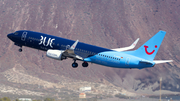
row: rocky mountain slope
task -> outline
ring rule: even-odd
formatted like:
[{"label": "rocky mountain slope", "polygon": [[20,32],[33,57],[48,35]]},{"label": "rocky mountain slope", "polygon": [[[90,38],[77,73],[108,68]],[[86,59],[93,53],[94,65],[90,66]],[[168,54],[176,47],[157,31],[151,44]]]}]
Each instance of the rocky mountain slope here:
[{"label": "rocky mountain slope", "polygon": [[[27,89],[35,93],[33,87],[38,85],[46,88],[51,87],[59,88],[67,86],[59,84],[63,77],[69,78],[69,81],[65,79],[64,83],[69,82],[73,82],[73,80],[78,80],[96,83],[107,84],[111,84],[131,92],[134,92],[150,94],[159,89],[159,79],[161,76],[163,80],[162,85],[162,89],[165,90],[180,92],[180,54],[179,56],[180,48],[180,37],[179,33],[180,19],[180,1],[176,0],[109,0],[43,0],[30,1],[18,0],[0,0],[0,38],[1,36],[0,45],[0,60],[1,84],[19,88],[22,89]],[[124,47],[129,45],[138,38],[140,38],[140,40],[136,47],[136,49],[140,46],[160,30],[166,31],[167,33],[159,50],[155,59],[173,59],[174,63],[161,64],[154,67],[140,70],[117,69],[91,64],[87,69],[80,66],[74,70],[71,66],[72,60],[59,61],[51,59],[45,56],[45,52],[40,51],[25,47],[23,47],[23,52],[21,53],[17,52],[19,47],[13,45],[13,43],[6,37],[8,33],[13,32],[17,30],[32,30],[74,40],[78,39],[82,42],[107,48],[111,48]],[[40,89],[35,92],[40,95],[41,95],[44,90]],[[27,85],[23,88],[17,86],[18,84]],[[16,69],[20,70],[17,73]]]}]

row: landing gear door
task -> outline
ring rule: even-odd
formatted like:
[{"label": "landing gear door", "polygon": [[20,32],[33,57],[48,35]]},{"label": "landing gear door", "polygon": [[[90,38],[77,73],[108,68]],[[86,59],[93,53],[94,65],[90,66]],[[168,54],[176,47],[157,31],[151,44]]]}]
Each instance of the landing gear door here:
[{"label": "landing gear door", "polygon": [[24,41],[26,40],[27,32],[23,32],[22,37],[21,35],[21,40]]}]

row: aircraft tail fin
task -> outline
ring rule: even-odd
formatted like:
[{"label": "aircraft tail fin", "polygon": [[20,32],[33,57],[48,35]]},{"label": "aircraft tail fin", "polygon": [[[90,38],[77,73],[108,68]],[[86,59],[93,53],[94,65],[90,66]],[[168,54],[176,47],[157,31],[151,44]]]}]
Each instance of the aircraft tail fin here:
[{"label": "aircraft tail fin", "polygon": [[160,31],[150,39],[144,44],[139,48],[133,52],[133,56],[134,55],[141,58],[151,61],[153,61],[158,51],[158,49],[159,49],[162,42],[166,33],[165,31]]}]

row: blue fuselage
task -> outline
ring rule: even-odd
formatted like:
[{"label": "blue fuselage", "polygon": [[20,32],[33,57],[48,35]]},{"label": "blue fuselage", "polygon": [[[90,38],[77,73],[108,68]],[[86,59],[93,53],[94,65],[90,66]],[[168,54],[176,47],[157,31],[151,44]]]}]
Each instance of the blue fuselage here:
[{"label": "blue fuselage", "polygon": [[[131,55],[126,53],[127,52],[119,52],[104,48],[79,42],[76,47],[74,51],[74,53],[84,58],[84,60],[82,61],[90,62],[102,65],[107,66],[118,68],[138,68],[140,69],[146,67],[151,67],[155,65],[153,64],[146,64],[140,63],[141,59],[142,61],[143,59]],[[50,49],[57,50],[65,50],[69,48],[75,41],[63,38],[50,35],[37,32],[22,30],[21,31],[17,31],[14,33],[8,34],[8,38],[12,40],[15,44],[16,45],[21,46],[25,46],[40,50],[46,51]]]}]

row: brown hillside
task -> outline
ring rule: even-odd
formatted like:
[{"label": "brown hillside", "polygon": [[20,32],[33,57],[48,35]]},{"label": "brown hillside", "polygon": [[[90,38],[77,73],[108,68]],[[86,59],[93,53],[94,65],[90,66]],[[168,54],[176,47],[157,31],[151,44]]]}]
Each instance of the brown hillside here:
[{"label": "brown hillside", "polygon": [[[159,89],[158,81],[159,77],[163,77],[163,83],[162,90],[180,91],[179,85],[180,83],[180,54],[179,56],[180,48],[180,8],[180,0],[34,0],[30,1],[20,0],[1,0],[0,3],[0,38],[1,36],[0,45],[0,72],[5,73],[13,68],[19,68],[19,66],[25,68],[27,74],[32,76],[38,80],[38,78],[47,82],[51,82],[53,85],[57,86],[55,83],[62,81],[55,76],[63,76],[71,78],[71,79],[88,81],[93,82],[102,82],[104,80],[115,85],[126,89],[130,91],[144,91],[142,90],[153,91]],[[166,31],[167,33],[159,50],[155,59],[173,59],[174,63],[156,65],[155,67],[141,70],[117,69],[92,64],[87,68],[81,67],[81,62],[78,62],[80,66],[76,70],[71,67],[72,60],[70,59],[63,61],[59,61],[51,59],[45,56],[46,53],[31,48],[23,47],[23,52],[21,53],[17,52],[19,47],[13,45],[13,43],[7,38],[7,34],[17,30],[32,30],[74,40],[78,39],[82,42],[91,44],[107,48],[111,48],[124,47],[129,45],[138,38],[140,38],[140,40],[136,47],[136,49],[140,46],[160,30]]]}]

